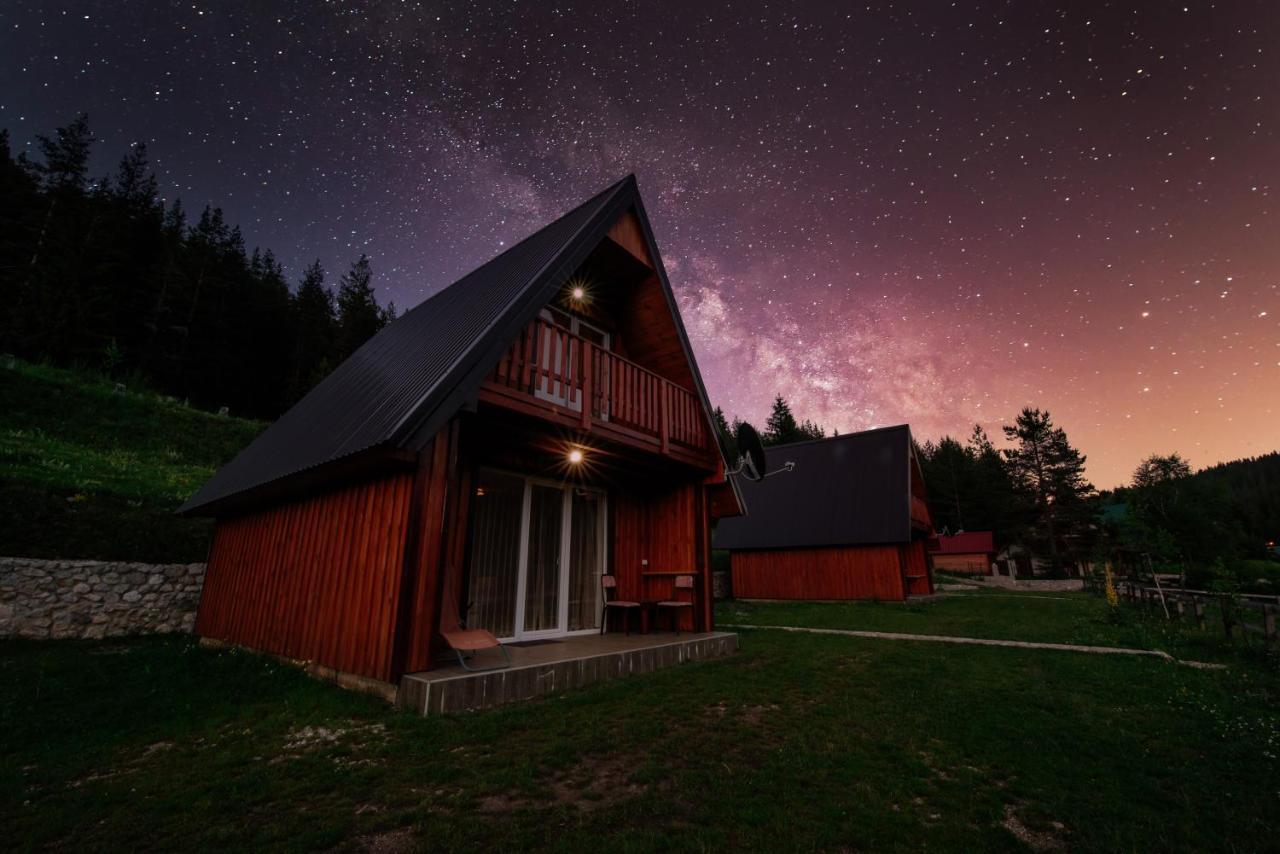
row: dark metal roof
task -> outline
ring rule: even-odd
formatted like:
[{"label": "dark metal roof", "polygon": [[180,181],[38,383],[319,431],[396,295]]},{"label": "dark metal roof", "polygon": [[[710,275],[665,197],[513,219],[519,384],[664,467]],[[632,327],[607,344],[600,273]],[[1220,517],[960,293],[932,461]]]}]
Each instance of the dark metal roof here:
[{"label": "dark metal roof", "polygon": [[768,470],[775,470],[788,461],[796,462],[795,470],[755,482],[735,477],[747,506],[748,516],[723,519],[718,523],[713,542],[716,549],[757,549],[900,543],[911,539],[910,504],[910,432],[906,424],[824,439],[766,448]]},{"label": "dark metal roof", "polygon": [[[246,496],[372,449],[418,450],[475,394],[486,375],[518,334],[604,237],[611,224],[626,210],[634,207],[649,240],[653,241],[633,176],[628,176],[412,309],[374,336],[223,468],[179,509],[179,513],[217,513]],[[657,265],[705,406],[706,397],[660,261]]]}]

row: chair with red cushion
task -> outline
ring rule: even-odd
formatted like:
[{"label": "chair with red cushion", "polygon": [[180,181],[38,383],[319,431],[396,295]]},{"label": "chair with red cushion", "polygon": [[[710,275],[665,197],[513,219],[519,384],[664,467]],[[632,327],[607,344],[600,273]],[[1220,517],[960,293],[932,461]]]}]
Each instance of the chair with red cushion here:
[{"label": "chair with red cushion", "polygon": [[[694,576],[690,575],[678,575],[674,581],[673,598],[655,603],[656,615],[660,615],[665,611],[671,614],[672,624],[677,635],[680,633],[679,622],[682,609],[693,609]],[[684,600],[679,598],[682,590],[689,590],[690,600]]]},{"label": "chair with red cushion", "polygon": [[[441,609],[440,634],[457,656],[460,666],[469,671],[482,671],[506,668],[511,665],[509,650],[488,630],[467,628],[459,613],[459,598],[452,574],[447,573]],[[470,663],[475,657],[477,652],[489,649],[499,649],[503,656],[503,661],[484,666],[474,666]]]},{"label": "chair with red cushion", "polygon": [[603,606],[601,621],[601,635],[606,632],[608,614],[613,610],[617,610],[623,614],[625,633],[629,635],[630,614],[634,612],[638,614],[642,606],[641,602],[612,598],[617,595],[617,580],[613,575],[605,574],[601,578],[603,597]]}]

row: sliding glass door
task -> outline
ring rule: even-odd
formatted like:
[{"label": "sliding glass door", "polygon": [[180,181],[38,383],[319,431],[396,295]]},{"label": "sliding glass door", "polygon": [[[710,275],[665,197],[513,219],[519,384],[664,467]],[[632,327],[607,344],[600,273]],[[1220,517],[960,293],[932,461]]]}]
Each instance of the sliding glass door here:
[{"label": "sliding glass door", "polygon": [[522,629],[524,634],[552,632],[560,628],[559,619],[564,518],[564,490],[532,481],[529,485],[530,496],[527,529],[527,546]]},{"label": "sliding glass door", "polygon": [[601,491],[482,469],[477,481],[469,571],[467,625],[486,629],[502,639],[513,640],[553,637],[599,629],[600,577],[604,568],[605,550],[606,500]]},{"label": "sliding glass door", "polygon": [[519,573],[525,490],[526,484],[523,478],[490,471],[481,471],[473,503],[473,521],[468,598],[464,604],[466,621],[469,626],[484,627],[498,637],[509,637],[515,634],[514,616],[519,586]]}]

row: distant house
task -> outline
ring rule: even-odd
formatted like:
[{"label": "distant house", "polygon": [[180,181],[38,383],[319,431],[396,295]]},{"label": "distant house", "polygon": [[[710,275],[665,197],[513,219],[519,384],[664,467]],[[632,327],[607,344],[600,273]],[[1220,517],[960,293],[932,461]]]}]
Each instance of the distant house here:
[{"label": "distant house", "polygon": [[968,575],[991,575],[995,554],[994,537],[991,531],[961,532],[954,535],[940,535],[930,542],[928,552],[932,568],[937,571]]},{"label": "distant house", "polygon": [[912,595],[934,592],[924,544],[933,531],[923,480],[908,426],[902,425],[824,439],[771,447],[765,452],[770,471],[792,460],[796,470],[755,482],[737,480],[750,515],[720,520],[714,536],[714,547],[729,550],[732,592],[735,597],[751,599],[844,600],[903,600]]},{"label": "distant house", "polygon": [[[682,597],[678,627],[703,634],[711,631],[710,521],[742,510],[726,472],[708,400],[636,186],[629,176],[434,295],[378,333],[205,484],[181,510],[217,520],[195,629],[197,634],[297,659],[384,684],[440,665],[443,622],[485,630],[503,641],[545,641],[601,633],[605,574],[613,577],[617,598],[647,602]],[[692,586],[675,584],[676,576],[692,577]]]}]

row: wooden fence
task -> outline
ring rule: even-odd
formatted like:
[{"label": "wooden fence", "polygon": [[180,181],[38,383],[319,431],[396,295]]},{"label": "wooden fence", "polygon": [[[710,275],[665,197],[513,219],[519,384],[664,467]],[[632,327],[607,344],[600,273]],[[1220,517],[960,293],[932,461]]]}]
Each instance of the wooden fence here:
[{"label": "wooden fence", "polygon": [[[1229,594],[1210,591],[1163,587],[1127,582],[1117,582],[1114,587],[1121,600],[1163,615],[1167,612],[1169,620],[1193,620],[1202,629],[1207,628],[1210,611],[1217,611],[1213,623],[1220,625],[1228,638],[1233,638],[1238,629],[1243,637],[1250,634],[1261,635],[1268,646],[1277,642],[1277,615],[1280,611],[1280,596],[1256,594]],[[1088,588],[1098,590],[1101,583],[1091,580]]]}]

